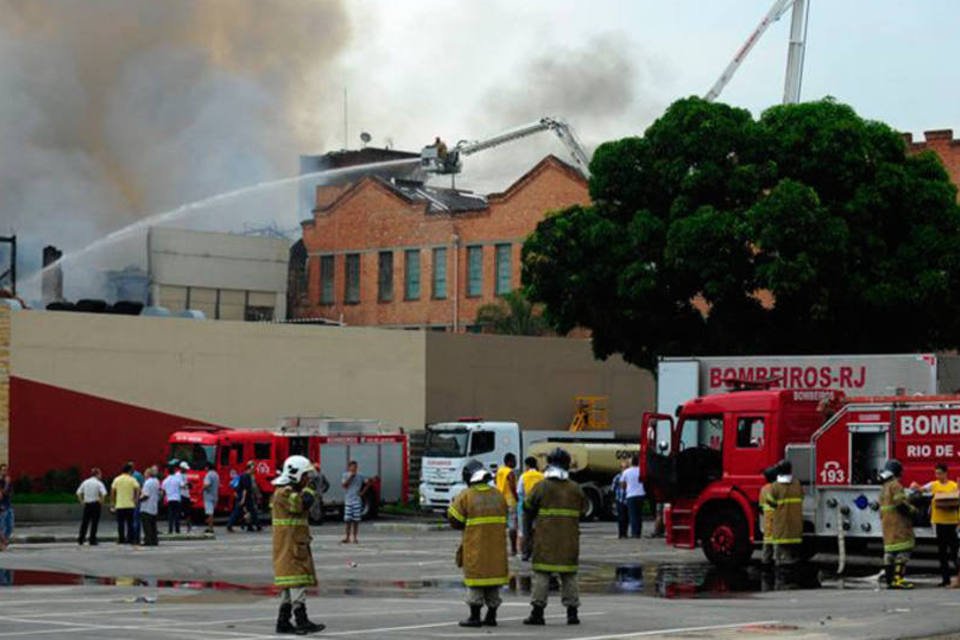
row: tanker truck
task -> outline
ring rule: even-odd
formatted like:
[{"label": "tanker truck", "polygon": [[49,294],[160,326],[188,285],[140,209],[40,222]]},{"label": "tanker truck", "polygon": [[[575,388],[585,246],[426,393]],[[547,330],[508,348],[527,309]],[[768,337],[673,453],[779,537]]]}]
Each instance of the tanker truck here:
[{"label": "tanker truck", "polygon": [[457,421],[428,425],[422,464],[419,498],[421,507],[430,510],[446,510],[450,503],[465,486],[462,479],[462,468],[468,460],[477,459],[495,474],[507,453],[514,453],[521,468],[525,456],[536,456],[542,469],[545,465],[545,455],[554,448],[561,447],[570,452],[573,461],[571,478],[580,484],[589,500],[589,508],[583,519],[594,519],[612,512],[610,486],[613,478],[619,471],[619,459],[639,454],[639,442],[616,440],[614,431],[597,431],[583,432],[522,430],[518,422],[504,422],[465,418]]}]

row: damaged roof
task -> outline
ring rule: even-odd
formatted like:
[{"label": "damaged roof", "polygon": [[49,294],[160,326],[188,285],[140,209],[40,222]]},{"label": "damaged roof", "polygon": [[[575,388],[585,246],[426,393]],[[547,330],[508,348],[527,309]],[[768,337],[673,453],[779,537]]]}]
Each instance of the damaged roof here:
[{"label": "damaged roof", "polygon": [[428,213],[460,213],[485,210],[489,207],[485,196],[469,191],[428,186],[421,182],[397,179],[389,180],[378,177],[374,178],[408,201],[426,203]]}]

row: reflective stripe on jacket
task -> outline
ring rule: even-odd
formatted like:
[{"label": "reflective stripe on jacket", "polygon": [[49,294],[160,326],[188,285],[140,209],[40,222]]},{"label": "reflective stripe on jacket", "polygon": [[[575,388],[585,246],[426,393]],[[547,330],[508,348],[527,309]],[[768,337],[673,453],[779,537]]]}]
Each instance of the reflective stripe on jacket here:
[{"label": "reflective stripe on jacket", "polygon": [[509,581],[506,544],[507,505],[502,495],[488,485],[481,484],[470,487],[459,494],[448,509],[448,517],[453,527],[463,529],[462,542],[464,584],[469,587],[501,586]]},{"label": "reflective stripe on jacket", "polygon": [[912,550],[915,545],[913,526],[911,517],[906,513],[915,509],[907,499],[906,491],[897,479],[893,478],[884,484],[881,490],[879,499],[884,547],[885,552],[892,553]]},{"label": "reflective stripe on jacket", "polygon": [[[301,494],[290,485],[278,487],[271,500],[272,520],[274,581],[276,586],[283,588],[313,586],[317,584],[315,568],[310,545],[311,539],[308,521]],[[305,492],[314,492],[309,487]]]},{"label": "reflective stripe on jacket", "polygon": [[773,519],[775,508],[775,503],[772,495],[773,483],[767,483],[761,488],[759,496],[759,505],[762,515],[762,530],[764,541],[769,543],[773,538]]},{"label": "reflective stripe on jacket", "polygon": [[803,491],[799,481],[794,478],[789,483],[779,482],[773,483],[770,491],[771,501],[773,505],[771,538],[765,542],[773,544],[802,544],[803,528],[803,514],[802,509]]},{"label": "reflective stripe on jacket", "polygon": [[574,481],[549,477],[536,485],[526,499],[524,507],[524,515],[532,520],[534,529],[533,540],[532,567],[535,571],[555,573],[574,573],[578,571],[579,559],[579,519],[588,507],[586,498],[579,486]]}]

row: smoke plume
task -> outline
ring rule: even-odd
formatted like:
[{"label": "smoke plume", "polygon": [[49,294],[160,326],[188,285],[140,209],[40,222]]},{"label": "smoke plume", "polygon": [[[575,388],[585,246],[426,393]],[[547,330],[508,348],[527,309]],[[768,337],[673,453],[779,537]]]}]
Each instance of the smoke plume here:
[{"label": "smoke plume", "polygon": [[348,18],[340,2],[296,0],[0,0],[0,174],[0,231],[14,230],[37,244],[20,251],[39,260],[39,246],[50,242],[71,249],[149,213],[241,185],[296,173],[296,153],[323,147],[321,102],[324,94],[337,96],[340,85],[326,87],[333,63],[349,38]]}]

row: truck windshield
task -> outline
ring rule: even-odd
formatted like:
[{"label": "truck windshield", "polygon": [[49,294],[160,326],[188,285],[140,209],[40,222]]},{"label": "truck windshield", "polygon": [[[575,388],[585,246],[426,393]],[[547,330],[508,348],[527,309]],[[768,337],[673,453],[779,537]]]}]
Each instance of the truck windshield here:
[{"label": "truck windshield", "polygon": [[681,428],[679,445],[681,450],[699,447],[706,447],[716,450],[722,450],[723,434],[723,416],[701,416],[684,418]]},{"label": "truck windshield", "polygon": [[425,442],[424,457],[466,457],[468,439],[468,433],[465,429],[447,430],[440,430],[428,429]]},{"label": "truck windshield", "polygon": [[169,458],[187,462],[190,466],[192,470],[202,470],[207,461],[216,464],[216,459],[215,455],[216,449],[216,445],[204,445],[193,443],[173,443],[171,445]]}]

